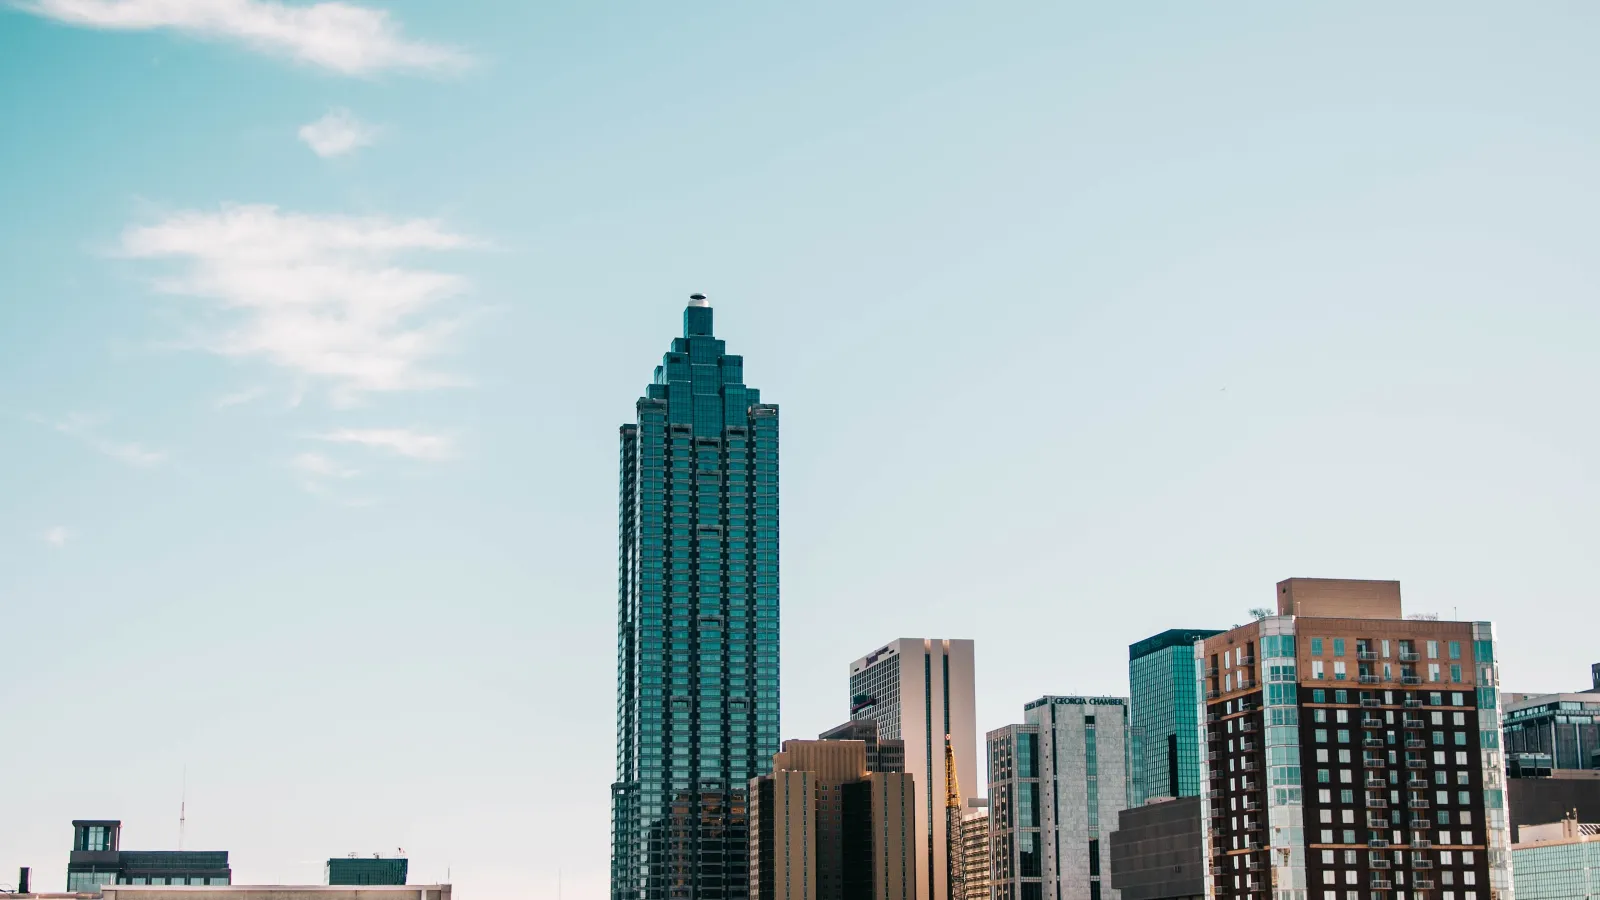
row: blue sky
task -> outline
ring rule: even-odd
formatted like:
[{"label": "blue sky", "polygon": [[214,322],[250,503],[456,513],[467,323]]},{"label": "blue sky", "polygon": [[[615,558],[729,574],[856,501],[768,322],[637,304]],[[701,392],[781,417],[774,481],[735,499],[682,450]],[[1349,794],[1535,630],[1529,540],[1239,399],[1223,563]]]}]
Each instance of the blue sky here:
[{"label": "blue sky", "polygon": [[846,716],[846,663],[897,635],[976,638],[981,729],[1018,720],[1023,702],[1047,693],[1125,693],[1127,644],[1164,628],[1235,625],[1289,576],[1400,578],[1409,609],[1499,622],[1505,683],[1522,691],[1584,686],[1597,622],[1596,228],[1595,11],[1586,4],[1020,4],[706,4],[360,3],[339,8],[245,0],[30,0],[0,6],[0,714],[0,874],[31,864],[41,889],[61,888],[72,817],[122,817],[128,847],[174,847],[182,773],[188,768],[188,847],[230,849],[238,881],[318,881],[327,856],[406,848],[415,880],[452,878],[468,896],[543,896],[604,897],[614,678],[616,433],[678,325],[685,296],[704,290],[751,383],[783,408],[784,735],[806,737]]}]

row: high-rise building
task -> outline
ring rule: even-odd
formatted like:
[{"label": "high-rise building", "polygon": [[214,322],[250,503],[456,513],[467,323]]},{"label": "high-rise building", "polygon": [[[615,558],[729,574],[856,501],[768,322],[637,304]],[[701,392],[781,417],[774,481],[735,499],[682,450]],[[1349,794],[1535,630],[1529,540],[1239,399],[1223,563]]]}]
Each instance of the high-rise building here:
[{"label": "high-rise building", "polygon": [[905,772],[905,750],[903,741],[879,739],[877,722],[871,719],[852,719],[819,735],[819,740],[851,740],[863,742],[865,746],[867,770],[874,772]]},{"label": "high-rise building", "polygon": [[969,800],[968,807],[962,812],[963,882],[963,897],[957,900],[991,900],[990,852],[989,839],[989,815],[986,798]]},{"label": "high-rise building", "polygon": [[1119,896],[1110,886],[1108,835],[1115,830],[1119,811],[1142,802],[1142,760],[1124,697],[1045,696],[1024,706],[1025,724],[1007,726],[987,733],[993,899],[1000,900],[1114,900]]},{"label": "high-rise building", "polygon": [[107,885],[227,885],[232,881],[227,851],[129,851],[121,849],[121,823],[119,819],[73,820],[74,837],[73,848],[69,855],[67,886],[68,892],[93,892]]},{"label": "high-rise building", "polygon": [[1500,703],[1492,626],[1485,622],[1453,622],[1403,618],[1399,582],[1296,579],[1278,583],[1276,614],[1204,640],[1196,648],[1207,784],[1204,800],[1208,897],[1349,900],[1350,895],[1385,900],[1511,900],[1504,761],[1500,749]]},{"label": "high-rise building", "polygon": [[1191,797],[1200,793],[1200,765],[1197,732],[1193,642],[1220,633],[1215,630],[1171,629],[1129,646],[1130,705],[1133,724],[1143,731],[1143,785],[1150,796]]},{"label": "high-rise building", "polygon": [[852,718],[867,718],[876,722],[880,739],[904,741],[905,771],[913,776],[918,798],[916,812],[917,900],[949,900],[949,861],[946,806],[945,751],[947,734],[954,757],[957,781],[976,786],[976,740],[973,641],[900,638],[851,663],[849,677]]},{"label": "high-rise building", "polygon": [[911,776],[898,772],[869,772],[864,742],[851,740],[785,741],[782,751],[773,757],[773,771],[750,782],[751,812],[750,876],[752,900],[913,900],[917,872],[909,824],[916,799]]},{"label": "high-rise building", "polygon": [[324,867],[327,885],[403,885],[407,883],[409,862],[404,858],[392,858],[351,856],[343,858],[330,858]]},{"label": "high-rise building", "polygon": [[778,410],[744,382],[743,360],[713,336],[711,307],[702,295],[693,295],[683,317],[683,337],[675,338],[636,407],[637,422],[620,428],[619,599],[616,780],[612,790],[612,899],[617,900],[738,900],[748,896],[748,783],[768,767],[779,743],[779,605]]}]

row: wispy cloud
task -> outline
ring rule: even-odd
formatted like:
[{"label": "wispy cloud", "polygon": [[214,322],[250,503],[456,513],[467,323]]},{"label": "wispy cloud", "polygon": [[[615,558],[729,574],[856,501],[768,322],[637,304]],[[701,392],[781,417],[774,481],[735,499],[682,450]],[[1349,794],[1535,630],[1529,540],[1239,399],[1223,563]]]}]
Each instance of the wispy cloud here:
[{"label": "wispy cloud", "polygon": [[187,264],[181,275],[156,283],[166,291],[212,301],[232,326],[201,338],[201,347],[228,357],[262,358],[306,380],[326,384],[335,405],[351,405],[369,393],[415,390],[464,384],[462,377],[432,370],[427,364],[442,351],[458,322],[439,313],[440,304],[465,292],[465,280],[452,274],[404,266],[398,258],[413,251],[445,251],[469,246],[471,241],[433,221],[284,213],[271,205],[227,206],[216,212],[182,211],[153,225],[131,228],[122,236],[121,251],[134,258],[179,260]]},{"label": "wispy cloud", "polygon": [[465,66],[467,57],[454,49],[406,39],[387,11],[344,2],[322,2],[304,6],[293,6],[271,0],[18,0],[19,7],[40,16],[83,27],[132,31],[168,29],[203,38],[214,38],[238,41],[258,51],[286,57],[349,75],[368,75],[391,69],[447,70]]},{"label": "wispy cloud", "polygon": [[301,126],[297,135],[319,156],[325,158],[343,155],[372,144],[378,135],[376,129],[356,119],[347,109],[333,109],[316,121]]},{"label": "wispy cloud", "polygon": [[216,400],[215,406],[220,409],[245,404],[260,398],[266,393],[265,389],[260,387],[252,387],[223,395]]},{"label": "wispy cloud", "polygon": [[59,549],[64,548],[73,535],[72,531],[65,526],[57,525],[46,530],[41,536],[44,541],[53,548]]},{"label": "wispy cloud", "polygon": [[454,455],[455,447],[453,439],[446,435],[425,432],[409,429],[341,429],[317,435],[318,439],[338,443],[351,443],[384,450],[413,459],[436,461],[447,459]]},{"label": "wispy cloud", "polygon": [[74,413],[58,421],[36,420],[49,425],[60,433],[73,437],[104,455],[133,466],[148,467],[156,465],[166,460],[167,455],[164,451],[152,450],[136,442],[125,442],[109,439],[99,434],[97,421],[87,416]]},{"label": "wispy cloud", "polygon": [[291,465],[299,472],[304,475],[320,478],[348,478],[356,476],[359,472],[354,469],[343,467],[321,454],[308,452],[299,454],[291,460]]}]

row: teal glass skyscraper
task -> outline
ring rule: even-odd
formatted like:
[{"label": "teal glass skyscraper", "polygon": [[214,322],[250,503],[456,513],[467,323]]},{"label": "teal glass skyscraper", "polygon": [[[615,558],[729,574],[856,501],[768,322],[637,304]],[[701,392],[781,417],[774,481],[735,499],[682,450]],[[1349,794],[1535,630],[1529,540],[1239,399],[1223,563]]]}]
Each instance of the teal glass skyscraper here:
[{"label": "teal glass skyscraper", "polygon": [[1193,642],[1221,633],[1215,630],[1172,629],[1131,645],[1129,668],[1131,721],[1143,732],[1144,785],[1147,796],[1193,797],[1201,792],[1201,771]]},{"label": "teal glass skyscraper", "polygon": [[616,780],[612,789],[611,900],[741,900],[748,897],[748,783],[768,771],[779,744],[778,408],[744,383],[742,357],[725,353],[725,342],[713,336],[713,310],[702,295],[694,295],[684,313],[683,336],[675,339],[636,407],[636,422],[620,428],[619,599]]}]

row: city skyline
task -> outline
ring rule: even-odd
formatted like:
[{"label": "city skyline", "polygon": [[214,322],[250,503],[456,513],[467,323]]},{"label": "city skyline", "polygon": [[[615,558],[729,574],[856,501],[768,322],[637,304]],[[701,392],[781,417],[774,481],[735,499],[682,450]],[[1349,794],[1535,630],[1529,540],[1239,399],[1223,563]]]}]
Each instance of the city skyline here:
[{"label": "city skyline", "polygon": [[318,882],[328,855],[406,846],[415,882],[453,880],[463,895],[609,897],[609,787],[616,777],[616,433],[692,291],[709,295],[765,394],[784,403],[782,737],[810,737],[842,721],[841,667],[895,634],[959,635],[980,647],[974,719],[985,734],[1042,694],[1127,695],[1127,646],[1170,627],[1245,625],[1274,580],[1295,576],[1401,578],[1409,609],[1494,624],[1506,692],[1561,693],[1590,680],[1600,427],[1587,416],[1600,326],[1590,197],[1600,186],[1599,129],[1584,116],[1600,22],[1588,8],[1461,4],[1379,8],[1034,7],[1000,16],[949,3],[764,8],[628,7],[625,13],[498,1],[349,0],[353,17],[252,38],[252,20],[317,0],[241,0],[208,17],[209,0],[0,3],[0,387],[0,680],[1,776],[0,882],[26,864],[42,890],[62,888],[72,819],[121,818],[136,848],[187,846],[228,848],[236,882]]}]

